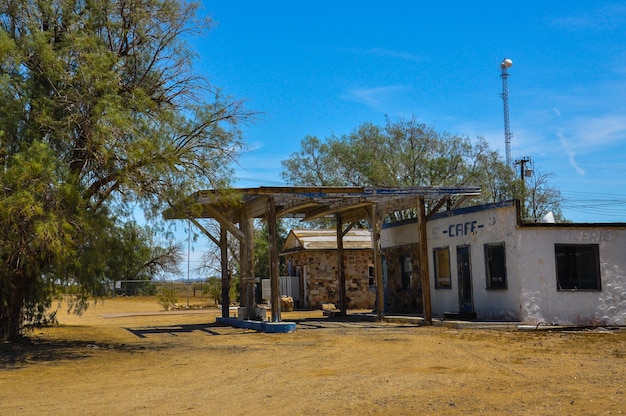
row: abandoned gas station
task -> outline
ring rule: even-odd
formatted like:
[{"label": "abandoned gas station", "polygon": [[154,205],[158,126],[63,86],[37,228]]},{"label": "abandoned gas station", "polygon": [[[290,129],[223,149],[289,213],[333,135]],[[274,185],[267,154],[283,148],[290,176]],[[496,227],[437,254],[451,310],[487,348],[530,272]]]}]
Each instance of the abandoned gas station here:
[{"label": "abandoned gas station", "polygon": [[[323,218],[333,218],[336,224],[337,238],[337,265],[340,293],[338,306],[342,315],[346,315],[343,237],[357,223],[364,220],[369,224],[372,236],[372,248],[374,255],[374,277],[376,289],[376,315],[380,321],[384,313],[381,247],[380,239],[383,222],[394,213],[412,211],[417,219],[417,234],[420,241],[426,241],[426,221],[442,208],[453,209],[460,206],[469,199],[480,194],[480,188],[469,186],[457,187],[268,187],[197,191],[186,200],[165,211],[165,219],[184,219],[190,221],[215,244],[221,248],[222,318],[229,318],[229,280],[227,242],[228,232],[239,241],[240,293],[241,305],[239,319],[254,320],[255,314],[253,241],[254,239],[254,219],[267,221],[269,233],[268,237],[269,253],[271,322],[281,322],[279,282],[279,249],[276,231],[277,220],[281,218],[295,218],[305,222]],[[425,324],[431,324],[432,318],[428,278],[429,274],[427,244],[420,244],[418,273],[422,282],[422,300]],[[213,219],[220,224],[220,236],[214,236],[198,219]]]}]

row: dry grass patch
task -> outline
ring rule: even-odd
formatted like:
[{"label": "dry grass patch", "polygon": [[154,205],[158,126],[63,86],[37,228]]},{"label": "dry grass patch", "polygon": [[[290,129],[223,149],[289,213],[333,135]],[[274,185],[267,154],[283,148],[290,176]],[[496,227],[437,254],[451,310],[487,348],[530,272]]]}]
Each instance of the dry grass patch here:
[{"label": "dry grass patch", "polygon": [[[156,415],[189,414],[259,415],[280,414],[308,415],[501,414],[618,414],[626,408],[626,331],[529,333],[481,330],[457,330],[359,322],[344,323],[323,318],[321,311],[283,314],[284,319],[306,319],[294,334],[268,334],[214,325],[217,309],[191,313],[163,313],[154,299],[110,299],[89,309],[84,317],[60,316],[63,326],[38,330],[31,344],[1,345],[0,374],[0,414],[135,414]],[[124,313],[119,318],[104,317]]]}]

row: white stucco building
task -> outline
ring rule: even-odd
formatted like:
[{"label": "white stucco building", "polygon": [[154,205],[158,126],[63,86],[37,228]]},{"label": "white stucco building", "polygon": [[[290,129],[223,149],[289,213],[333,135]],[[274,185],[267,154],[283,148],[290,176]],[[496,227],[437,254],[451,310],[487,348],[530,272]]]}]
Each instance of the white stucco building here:
[{"label": "white stucco building", "polygon": [[[461,209],[437,214],[427,222],[431,308],[434,317],[451,312],[460,312],[481,320],[497,320],[518,321],[529,324],[549,323],[570,325],[626,325],[626,224],[521,223],[517,201],[505,202]],[[383,228],[381,239],[382,249],[415,244],[418,238],[416,223],[408,221]]]}]

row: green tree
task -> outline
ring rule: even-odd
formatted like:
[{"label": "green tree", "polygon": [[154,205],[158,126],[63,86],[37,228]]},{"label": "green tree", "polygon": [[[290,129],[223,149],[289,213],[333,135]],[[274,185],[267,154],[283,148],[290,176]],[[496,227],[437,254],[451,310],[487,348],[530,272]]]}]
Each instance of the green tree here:
[{"label": "green tree", "polygon": [[169,245],[163,246],[157,243],[155,230],[148,226],[141,226],[134,222],[128,222],[121,226],[116,226],[111,229],[105,239],[104,253],[99,254],[105,261],[102,279],[111,282],[126,280],[152,280],[160,274],[174,274],[179,273],[179,264],[182,260],[182,248],[178,245]]},{"label": "green tree", "polygon": [[43,320],[45,308],[50,307],[56,275],[73,263],[76,250],[74,242],[75,228],[80,226],[85,232],[90,225],[81,215],[79,206],[61,202],[78,200],[74,187],[64,184],[62,178],[65,173],[57,164],[50,149],[42,143],[34,143],[23,151],[8,158],[0,177],[2,196],[0,200],[0,255],[3,259],[0,263],[0,340],[5,341],[16,337],[24,323]]},{"label": "green tree", "polygon": [[560,222],[564,220],[561,208],[561,202],[563,199],[559,190],[549,184],[553,174],[544,173],[536,169],[531,169],[531,176],[524,178],[522,184],[524,197],[523,216],[526,221],[533,222],[540,222],[547,213],[552,212],[555,221]]},{"label": "green tree", "polygon": [[197,4],[182,1],[146,0],[123,2],[112,0],[77,1],[55,0],[0,0],[0,179],[3,195],[0,211],[0,238],[2,242],[0,279],[0,341],[11,340],[19,336],[25,319],[35,317],[51,302],[51,282],[74,282],[86,296],[97,284],[89,269],[97,266],[102,230],[110,226],[114,217],[126,217],[138,204],[149,218],[156,218],[162,210],[200,187],[222,187],[227,186],[231,163],[243,146],[237,124],[251,118],[241,102],[224,97],[205,79],[194,73],[192,64],[195,56],[185,42],[185,36],[198,33],[209,27],[210,21],[196,19]]},{"label": "green tree", "polygon": [[[388,119],[384,128],[365,122],[349,134],[342,136],[332,136],[323,141],[309,135],[303,139],[301,149],[282,162],[283,167],[282,176],[289,183],[306,186],[448,186],[473,185],[482,187],[481,195],[473,199],[474,203],[495,202],[522,196],[522,183],[512,168],[506,165],[495,151],[491,150],[483,137],[471,142],[470,138],[437,132],[434,128],[413,119],[394,121]],[[559,192],[546,192],[552,188],[545,186],[536,188],[538,200],[540,194],[550,201],[549,205],[556,209],[560,204]],[[399,213],[400,217],[414,213]]]},{"label": "green tree", "polygon": [[222,295],[222,289],[221,278],[215,277],[209,277],[206,282],[204,289],[204,293],[208,295],[215,303],[216,306],[220,304]]},{"label": "green tree", "polygon": [[335,155],[332,145],[340,140],[334,137],[329,138],[327,143],[320,141],[317,137],[311,136],[306,136],[301,142],[301,151],[292,154],[290,158],[282,161],[284,169],[281,175],[284,179],[290,183],[305,186],[342,186],[350,183],[349,178],[341,175],[344,167],[338,164],[339,160]]},{"label": "green tree", "polygon": [[[255,228],[254,243],[254,276],[265,278],[270,278],[269,249],[269,241],[268,237],[269,233],[267,222],[263,221],[258,224]],[[283,224],[282,221],[277,221],[277,240],[278,250],[281,249],[287,237],[288,233]],[[279,257],[279,274],[285,273],[285,261],[284,257]]]}]

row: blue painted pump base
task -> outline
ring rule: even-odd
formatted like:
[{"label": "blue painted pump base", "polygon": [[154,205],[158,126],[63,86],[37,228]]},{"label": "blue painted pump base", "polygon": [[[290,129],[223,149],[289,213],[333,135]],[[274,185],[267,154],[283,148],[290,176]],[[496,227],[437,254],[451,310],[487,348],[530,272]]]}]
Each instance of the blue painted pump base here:
[{"label": "blue painted pump base", "polygon": [[231,317],[226,318],[224,317],[216,317],[216,323],[223,324],[239,328],[250,329],[267,333],[286,333],[295,332],[296,328],[296,322],[271,322],[247,320],[243,320]]}]

